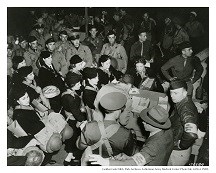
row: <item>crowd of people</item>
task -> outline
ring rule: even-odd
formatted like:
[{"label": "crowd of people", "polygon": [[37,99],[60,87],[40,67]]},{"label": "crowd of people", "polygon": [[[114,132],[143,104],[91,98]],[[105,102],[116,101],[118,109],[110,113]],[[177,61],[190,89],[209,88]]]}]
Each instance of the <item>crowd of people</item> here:
[{"label": "crowd of people", "polygon": [[[197,139],[204,138],[203,143],[196,162],[208,165],[208,70],[208,56],[206,52],[204,60],[196,55],[208,47],[203,40],[205,33],[204,27],[197,19],[198,14],[193,11],[188,14],[189,20],[184,24],[178,17],[165,16],[164,25],[159,27],[156,20],[151,17],[149,12],[144,12],[140,24],[127,12],[127,8],[119,8],[112,14],[103,11],[87,20],[80,16],[71,13],[66,15],[62,10],[57,13],[50,13],[46,11],[42,11],[39,16],[35,17],[35,11],[31,11],[32,17],[32,28],[27,37],[7,35],[7,110],[8,165],[29,165],[34,166],[52,164],[56,162],[51,158],[64,146],[67,156],[62,164],[66,166],[88,165],[117,166],[183,166],[195,161],[191,159],[192,147]],[[138,116],[145,130],[145,142],[138,141],[134,130],[126,127],[133,115],[132,106],[133,102],[131,93],[139,93],[139,90],[147,90],[166,94],[169,98],[167,109],[157,105],[142,110]],[[84,32],[87,27],[89,32]]]}]

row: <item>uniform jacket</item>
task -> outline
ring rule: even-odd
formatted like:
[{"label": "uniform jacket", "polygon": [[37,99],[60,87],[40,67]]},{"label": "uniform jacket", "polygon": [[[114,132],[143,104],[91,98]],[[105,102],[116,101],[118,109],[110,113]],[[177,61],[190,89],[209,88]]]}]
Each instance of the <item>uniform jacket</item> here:
[{"label": "uniform jacket", "polygon": [[128,58],[124,47],[120,44],[115,43],[112,47],[109,43],[105,43],[107,44],[104,44],[100,54],[103,55],[108,55],[117,60],[118,66],[117,70],[121,71],[121,72],[125,73],[127,69]]},{"label": "uniform jacket", "polygon": [[[184,59],[181,54],[171,59],[167,62],[161,67],[161,70],[164,76],[169,80],[172,78],[172,77],[177,77],[180,80],[188,81],[193,77],[193,73],[194,69],[195,71],[194,77],[192,82],[194,83],[201,77],[203,70],[203,68],[200,62],[199,58],[195,57],[188,57],[186,63],[185,67],[184,64]],[[173,76],[171,77],[171,76],[168,71],[171,69],[172,73]]]},{"label": "uniform jacket", "polygon": [[87,118],[85,118],[85,113],[82,113],[80,109],[81,107],[81,98],[74,92],[70,90],[68,91],[71,91],[71,95],[70,92],[64,93],[62,94],[62,98],[61,98],[63,109],[68,112],[72,114],[76,121],[82,122],[83,121]]},{"label": "uniform jacket", "polygon": [[37,61],[39,56],[40,56],[41,51],[38,49],[35,50],[35,51],[30,48],[29,47],[28,52],[27,50],[24,54],[24,56],[26,63],[27,66],[31,66],[33,67],[33,71],[37,76],[38,74],[38,70],[39,70],[36,64]]},{"label": "uniform jacket", "polygon": [[[119,154],[120,153],[124,153],[130,156],[132,154],[132,148],[134,148],[137,146],[134,146],[135,142],[134,136],[130,130],[125,128],[124,127],[119,125],[120,126],[116,133],[109,138],[108,140],[112,149],[113,153],[114,156]],[[98,122],[94,121],[87,123],[83,130],[82,130],[79,142],[78,143],[78,148],[83,149],[84,149],[83,146],[90,146],[96,143],[100,140],[101,136],[100,130],[99,129]],[[118,125],[116,121],[106,120],[104,120],[104,126],[105,128],[112,124],[116,124]],[[108,156],[107,150],[104,144],[102,144],[102,156],[107,158]],[[99,149],[95,149],[92,153],[99,154]],[[79,143],[82,144],[82,147],[79,146]]]},{"label": "uniform jacket", "polygon": [[59,49],[60,48],[63,54],[66,56],[66,53],[69,48],[70,50],[71,44],[69,41],[66,41],[64,44],[62,41],[58,41],[55,43],[56,49]]},{"label": "uniform jacket", "polygon": [[[133,63],[135,61],[134,57],[136,56],[140,56],[146,60],[150,60],[154,55],[154,52],[152,48],[151,44],[149,40],[147,40],[142,43],[139,41],[136,42],[132,45],[130,53],[130,59]],[[142,45],[143,43],[143,47]]]},{"label": "uniform jacket", "polygon": [[52,63],[57,72],[61,72],[62,76],[65,77],[65,76],[68,72],[68,70],[69,64],[67,64],[65,56],[62,52],[62,51],[55,50],[52,54]]},{"label": "uniform jacket", "polygon": [[92,65],[93,60],[91,51],[88,46],[87,46],[80,44],[79,48],[78,49],[76,48],[72,45],[70,48],[70,49],[67,50],[66,55],[66,59],[69,64],[71,57],[75,55],[79,55],[86,63],[85,67],[91,67]]},{"label": "uniform jacket", "polygon": [[103,40],[101,38],[97,37],[95,38],[89,37],[85,39],[83,43],[85,45],[89,47],[91,51],[93,56],[97,55],[95,54],[100,54],[103,44]]},{"label": "uniform jacket", "polygon": [[[173,130],[174,138],[174,149],[177,150],[183,150],[187,149],[192,146],[195,141],[197,138],[197,133],[196,135],[197,129],[198,114],[197,109],[193,102],[190,98],[186,97],[181,102],[177,103],[176,103],[174,112],[173,113],[170,118],[171,122],[171,129]],[[187,132],[187,128],[185,127],[189,124],[187,123],[190,123],[194,132]]]},{"label": "uniform jacket", "polygon": [[186,31],[182,28],[181,28],[177,30],[174,35],[173,40],[173,45],[176,46],[182,43],[182,42],[189,41],[189,37]]},{"label": "uniform jacket", "polygon": [[194,37],[193,38],[202,36],[204,32],[204,30],[203,26],[200,22],[196,20],[196,21],[191,22],[187,22],[185,25],[185,29],[190,37]]},{"label": "uniform jacket", "polygon": [[39,34],[36,30],[32,30],[29,35],[29,36],[33,36],[37,38],[38,43],[42,48],[43,50],[45,47],[45,42],[46,40],[44,36]]}]

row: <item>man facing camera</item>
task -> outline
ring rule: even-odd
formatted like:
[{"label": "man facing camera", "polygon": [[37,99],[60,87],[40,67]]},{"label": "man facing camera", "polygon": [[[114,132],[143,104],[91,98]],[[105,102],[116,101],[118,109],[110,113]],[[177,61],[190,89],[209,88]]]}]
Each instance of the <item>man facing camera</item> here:
[{"label": "man facing camera", "polygon": [[183,166],[188,162],[191,152],[191,148],[193,144],[197,138],[197,124],[198,114],[197,109],[193,102],[187,95],[187,86],[186,82],[182,81],[172,81],[171,84],[170,94],[172,99],[175,104],[175,109],[172,114],[170,118],[172,124],[171,127],[172,131],[173,129],[174,137],[174,149],[171,154],[168,164],[170,166]]}]

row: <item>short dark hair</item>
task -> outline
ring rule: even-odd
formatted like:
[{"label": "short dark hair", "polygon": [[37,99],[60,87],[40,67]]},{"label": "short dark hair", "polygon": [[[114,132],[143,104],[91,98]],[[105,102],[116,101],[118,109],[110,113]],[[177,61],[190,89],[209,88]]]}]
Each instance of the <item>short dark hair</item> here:
[{"label": "short dark hair", "polygon": [[146,64],[146,60],[140,57],[141,56],[137,56],[133,58],[136,60],[134,64],[136,65],[137,63],[141,63],[145,65]]},{"label": "short dark hair", "polygon": [[147,30],[145,29],[139,29],[138,31],[138,35],[141,35],[141,33],[147,33]]},{"label": "short dark hair", "polygon": [[109,58],[111,60],[110,56],[106,55],[101,55],[101,57],[99,59],[98,63],[98,67],[101,67],[102,65],[102,63],[106,62]]},{"label": "short dark hair", "polygon": [[116,37],[116,32],[112,30],[109,30],[107,34],[107,38],[109,35],[115,35]]},{"label": "short dark hair", "polygon": [[39,62],[41,66],[46,65],[43,59],[48,58],[51,54],[51,52],[47,51],[42,51],[39,58]]},{"label": "short dark hair", "polygon": [[20,62],[21,63],[24,59],[25,61],[24,57],[20,56],[14,56],[12,59],[12,68],[15,70],[17,70],[17,68]]}]

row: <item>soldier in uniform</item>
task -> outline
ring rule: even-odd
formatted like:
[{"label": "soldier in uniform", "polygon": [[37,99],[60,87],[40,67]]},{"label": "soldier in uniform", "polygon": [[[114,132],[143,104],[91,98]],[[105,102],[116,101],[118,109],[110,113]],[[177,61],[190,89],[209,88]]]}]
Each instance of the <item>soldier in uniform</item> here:
[{"label": "soldier in uniform", "polygon": [[198,112],[196,107],[190,97],[187,96],[187,85],[185,81],[182,81],[178,80],[176,81],[172,81],[171,83],[171,87],[170,92],[172,100],[175,104],[175,109],[170,117],[171,123],[171,128],[173,132],[174,138],[174,148],[171,154],[168,164],[170,166],[184,166],[189,160],[191,153],[191,149],[193,144],[198,137],[197,134],[198,122]]},{"label": "soldier in uniform", "polygon": [[[100,104],[102,108],[105,112],[105,117],[103,122],[92,121],[87,123],[83,129],[82,128],[81,136],[78,138],[77,143],[78,148],[83,149],[88,148],[86,147],[91,146],[93,150],[93,153],[98,154],[106,158],[112,156],[114,156],[120,153],[124,153],[128,155],[133,155],[136,148],[136,140],[131,130],[125,128],[118,123],[117,120],[119,117],[121,112],[124,108],[127,101],[126,97],[123,93],[119,92],[112,92],[104,95],[100,100]],[[103,139],[106,135],[107,139],[105,142]]]},{"label": "soldier in uniform", "polygon": [[97,26],[92,25],[89,32],[90,32],[91,35],[84,40],[83,44],[87,45],[90,49],[92,53],[92,55],[94,59],[94,61],[98,62],[100,55],[100,53],[102,49],[103,44],[103,40],[99,37],[97,35],[98,31],[96,27]]},{"label": "soldier in uniform", "polygon": [[66,31],[64,30],[60,32],[59,35],[60,41],[57,41],[56,43],[56,47],[57,49],[60,48],[63,54],[66,56],[67,48],[68,50],[71,46],[70,41],[68,41],[68,35]]},{"label": "soldier in uniform", "polygon": [[67,50],[66,54],[66,58],[67,62],[70,62],[71,57],[75,55],[79,55],[84,62],[86,63],[85,67],[91,67],[93,62],[92,54],[91,51],[88,46],[86,46],[80,43],[80,37],[77,33],[73,33],[71,37],[70,36],[70,40],[72,44],[71,48]]},{"label": "soldier in uniform", "polygon": [[116,35],[114,31],[109,31],[107,35],[107,37],[109,41],[108,43],[104,44],[100,54],[103,55],[108,55],[113,58],[117,60],[117,70],[122,71],[120,72],[125,73],[127,69],[128,58],[124,47],[120,44],[116,43]]},{"label": "soldier in uniform", "polygon": [[66,61],[65,55],[62,52],[60,48],[56,49],[55,42],[53,38],[51,38],[47,40],[45,44],[46,44],[46,49],[47,47],[48,51],[52,53],[52,61],[53,65],[57,72],[59,72],[64,78],[68,71],[68,66],[69,66]]},{"label": "soldier in uniform", "polygon": [[36,64],[37,61],[39,56],[40,56],[41,50],[41,49],[38,44],[37,38],[33,36],[30,36],[28,40],[29,44],[29,48],[24,54],[24,56],[26,63],[27,66],[32,66],[33,68],[33,70],[34,74],[38,75],[38,72],[39,70]]}]

